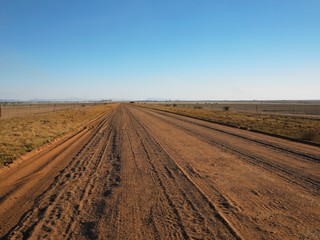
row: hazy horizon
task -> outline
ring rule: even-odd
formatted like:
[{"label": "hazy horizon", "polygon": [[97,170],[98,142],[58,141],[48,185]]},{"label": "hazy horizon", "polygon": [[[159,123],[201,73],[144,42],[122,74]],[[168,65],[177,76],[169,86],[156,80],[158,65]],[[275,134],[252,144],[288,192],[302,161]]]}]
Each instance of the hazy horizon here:
[{"label": "hazy horizon", "polygon": [[9,98],[5,99],[0,99],[0,102],[6,102],[10,103],[19,102],[27,102],[25,103],[32,102],[98,102],[103,101],[124,102],[135,101],[140,102],[138,101],[145,102],[200,102],[267,102],[290,102],[294,103],[299,102],[311,102],[320,103],[320,99],[266,99],[262,100],[256,99],[236,99],[232,100],[228,99],[176,99],[154,98],[139,99],[117,98],[104,99],[100,98],[87,98],[89,99],[83,98],[49,98],[51,99],[46,98],[24,99],[12,99]]},{"label": "hazy horizon", "polygon": [[77,98],[82,99],[117,99],[140,100],[153,98],[191,100],[320,100],[320,2],[312,0],[274,1],[258,2],[253,0],[231,1],[160,1],[63,1],[45,2],[38,0],[31,1],[1,1],[0,9],[0,99],[16,99],[20,100]]}]

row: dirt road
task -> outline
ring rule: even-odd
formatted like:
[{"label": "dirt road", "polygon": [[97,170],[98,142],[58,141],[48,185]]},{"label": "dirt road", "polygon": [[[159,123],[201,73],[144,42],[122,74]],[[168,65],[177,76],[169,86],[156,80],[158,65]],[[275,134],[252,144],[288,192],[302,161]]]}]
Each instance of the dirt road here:
[{"label": "dirt road", "polygon": [[163,112],[122,104],[115,110],[106,114],[75,135],[67,137],[29,159],[0,171],[0,238],[17,239],[156,239],[320,239],[320,233],[320,151],[318,147],[309,146],[237,129],[222,126],[194,119]]}]

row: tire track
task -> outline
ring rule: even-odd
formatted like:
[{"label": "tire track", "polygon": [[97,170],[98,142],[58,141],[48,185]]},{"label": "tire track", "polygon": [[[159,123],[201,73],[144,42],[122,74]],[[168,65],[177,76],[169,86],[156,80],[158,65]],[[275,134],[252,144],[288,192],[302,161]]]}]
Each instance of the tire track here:
[{"label": "tire track", "polygon": [[[293,149],[285,148],[270,142],[263,141],[259,140],[233,132],[227,131],[211,126],[197,122],[195,122],[193,118],[189,117],[189,119],[185,116],[168,112],[162,111],[161,110],[149,109],[148,113],[152,112],[168,117],[184,122],[209,129],[218,132],[247,141],[253,143],[258,144],[267,148],[270,148],[281,152],[297,158],[298,159],[303,159],[314,162],[320,162],[320,156],[318,155],[314,155],[309,153],[307,154],[303,152]],[[230,127],[231,131],[232,127]],[[201,120],[204,121],[206,120]]]},{"label": "tire track", "polygon": [[[214,219],[210,219],[208,215],[200,217],[204,220],[205,219],[212,224],[204,224],[204,226],[209,225],[214,225],[220,222],[224,227],[220,226],[221,230],[225,227],[224,231],[228,232],[232,238],[237,239],[242,239],[237,232],[226,219],[217,209],[214,204],[189,176],[185,171],[173,158],[160,144],[153,136],[151,132],[148,129],[135,115],[130,112],[131,118],[135,120],[139,125],[143,129],[138,132],[139,136],[144,133],[146,139],[154,145],[161,154],[163,156],[162,160],[164,169],[168,172],[171,179],[173,179],[178,184],[177,187],[180,187],[180,195],[183,196],[185,202],[188,206],[188,210],[181,213],[193,214],[199,217],[200,210],[207,209],[207,215],[210,211]],[[210,232],[214,236],[224,238],[220,233],[215,233],[210,229],[202,229],[202,232],[207,232],[210,236]],[[194,199],[198,199],[195,205],[191,202],[196,200]],[[172,202],[173,207],[179,206]],[[178,180],[183,182],[180,186],[179,185]],[[191,193],[191,189],[195,189],[192,195]],[[177,209],[175,213],[181,214]],[[181,185],[186,185],[185,190]],[[194,197],[191,201],[190,195]],[[194,221],[197,217],[192,217]],[[191,218],[187,222],[192,222]],[[181,225],[183,226],[183,221],[181,220]],[[203,225],[203,222],[200,221],[200,224]],[[147,148],[145,153],[148,154]],[[194,195],[198,195],[197,197]]]},{"label": "tire track", "polygon": [[[182,223],[181,217],[175,206],[166,186],[162,178],[160,173],[156,167],[153,160],[148,151],[145,143],[145,139],[141,136],[141,132],[137,129],[130,113],[128,111],[128,114],[130,114],[130,124],[132,127],[134,131],[135,135],[139,140],[138,140],[140,143],[143,150],[143,154],[145,157],[148,164],[151,169],[151,173],[150,173],[153,180],[154,185],[157,190],[157,192],[164,195],[164,199],[167,203],[170,209],[171,215],[167,222],[171,222],[175,221],[177,225],[177,226],[174,225],[165,230],[171,232],[171,227],[174,228],[178,228],[181,232],[181,236],[185,239],[190,239],[190,237],[186,231],[185,228]],[[159,231],[157,229],[156,222],[154,225],[155,232],[159,235]],[[178,237],[173,234],[170,234],[172,235],[166,236],[171,238],[174,237]],[[151,212],[151,221],[153,221],[152,214],[152,209]],[[162,220],[162,225],[166,228],[165,224]]]},{"label": "tire track", "polygon": [[[181,124],[162,118],[161,117],[161,121],[162,121],[191,135],[194,136],[203,141],[216,146],[226,151],[236,155],[242,159],[269,171],[270,172],[279,176],[309,191],[314,192],[317,196],[320,192],[320,181],[318,177],[306,175],[302,172],[294,169],[290,169],[290,167],[277,164],[271,161],[265,156],[258,155],[253,153],[254,152],[247,151],[229,144],[225,141],[219,141],[217,137],[215,138],[210,137],[198,132],[194,128],[189,128]],[[144,113],[152,115],[155,117],[159,117],[152,114],[148,111],[143,111]],[[174,118],[175,120],[182,121],[182,120]],[[196,124],[197,125],[202,127],[202,125]],[[193,125],[195,123],[189,122]],[[221,132],[224,133],[225,131]]]},{"label": "tire track", "polygon": [[107,125],[114,115],[114,112],[109,115],[92,131],[92,135],[90,139],[74,157],[66,168],[60,172],[46,192],[43,193],[36,201],[34,205],[15,228],[4,238],[17,239],[24,239],[29,238],[34,235],[48,238],[49,235],[54,238],[61,235],[65,231],[64,237],[68,237],[68,234],[73,230],[71,226],[80,210],[80,207],[90,189],[90,183],[92,175],[96,172],[104,156],[110,137],[111,132],[108,128],[101,134],[95,134]]}]

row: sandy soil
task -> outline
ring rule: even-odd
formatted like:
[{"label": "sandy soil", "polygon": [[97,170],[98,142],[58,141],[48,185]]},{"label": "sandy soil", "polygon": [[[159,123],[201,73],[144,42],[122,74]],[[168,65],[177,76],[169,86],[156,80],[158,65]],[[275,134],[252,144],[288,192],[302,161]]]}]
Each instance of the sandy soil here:
[{"label": "sandy soil", "polygon": [[43,238],[50,239],[320,239],[320,166],[320,152],[318,147],[309,146],[246,131],[222,126],[169,113],[123,104],[113,111],[108,113],[77,134],[66,137],[52,146],[21,162],[0,170],[0,238],[9,239]]}]

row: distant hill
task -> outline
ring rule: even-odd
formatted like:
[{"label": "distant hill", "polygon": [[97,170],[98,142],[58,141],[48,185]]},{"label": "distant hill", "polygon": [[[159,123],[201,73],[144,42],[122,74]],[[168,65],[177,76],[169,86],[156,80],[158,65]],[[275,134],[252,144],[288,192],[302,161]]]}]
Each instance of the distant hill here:
[{"label": "distant hill", "polygon": [[23,102],[23,101],[16,99],[0,99],[0,102],[11,102],[9,103],[14,102]]},{"label": "distant hill", "polygon": [[31,102],[75,102],[84,101],[88,101],[87,99],[79,98],[70,98],[54,99],[43,99],[39,98],[41,99],[31,99],[26,101]]}]

